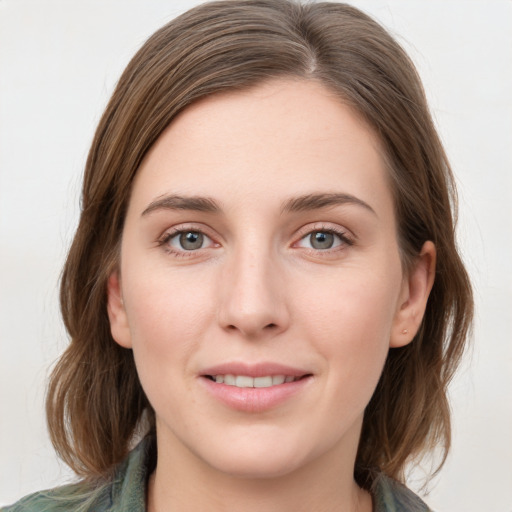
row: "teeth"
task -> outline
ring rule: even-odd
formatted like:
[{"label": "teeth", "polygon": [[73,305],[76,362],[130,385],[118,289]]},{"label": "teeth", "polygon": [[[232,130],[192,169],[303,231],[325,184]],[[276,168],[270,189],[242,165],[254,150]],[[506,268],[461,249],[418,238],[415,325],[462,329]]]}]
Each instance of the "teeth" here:
[{"label": "teeth", "polygon": [[224,375],[224,384],[235,386],[236,384],[235,380],[235,376],[231,375],[227,374],[229,375]]},{"label": "teeth", "polygon": [[283,375],[272,376],[272,385],[279,385],[284,383],[285,381],[285,376]]},{"label": "teeth", "polygon": [[254,379],[250,377],[246,376],[236,376],[235,379],[235,386],[237,387],[241,387],[245,388],[250,387],[254,387]]},{"label": "teeth", "polygon": [[259,388],[269,387],[273,385],[273,380],[271,376],[267,376],[265,377],[260,377],[254,378],[254,387]]},{"label": "teeth", "polygon": [[292,376],[279,375],[258,377],[254,378],[249,376],[227,374],[225,375],[218,375],[212,376],[216,383],[223,383],[227,385],[234,386],[241,388],[264,388],[291,382],[299,379]]}]

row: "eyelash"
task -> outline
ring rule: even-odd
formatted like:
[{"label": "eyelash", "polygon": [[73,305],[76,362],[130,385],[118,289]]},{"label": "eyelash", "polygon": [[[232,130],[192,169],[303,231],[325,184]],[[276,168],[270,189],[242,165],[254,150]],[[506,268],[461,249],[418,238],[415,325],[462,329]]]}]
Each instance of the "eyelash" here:
[{"label": "eyelash", "polygon": [[[340,241],[340,245],[333,248],[328,248],[324,250],[306,247],[303,249],[316,254],[331,254],[336,251],[343,250],[346,246],[350,246],[354,245],[354,239],[344,230],[336,227],[323,225],[314,225],[316,226],[303,228],[302,233],[299,233],[299,239],[291,245],[293,247],[314,233],[323,233],[335,235]],[[157,241],[157,245],[163,248],[168,254],[172,254],[175,257],[194,257],[204,247],[194,250],[176,250],[168,243],[174,238],[183,234],[190,233],[198,233],[209,239],[214,245],[219,246],[220,244],[214,242],[213,240],[203,229],[195,227],[182,227],[175,228],[170,231],[165,232],[163,236]]]},{"label": "eyelash", "polygon": [[217,246],[220,244],[215,244],[210,236],[206,234],[204,230],[196,227],[181,227],[179,228],[175,228],[170,231],[165,232],[163,236],[157,241],[157,245],[165,250],[169,254],[171,254],[175,257],[192,257],[199,251],[204,248],[202,248],[195,250],[188,250],[184,249],[180,250],[176,250],[168,243],[174,238],[183,234],[190,233],[197,233],[202,235],[207,238],[211,241]]},{"label": "eyelash", "polygon": [[297,242],[294,242],[294,246],[308,237],[315,233],[324,233],[331,234],[339,238],[340,242],[340,245],[333,248],[330,248],[323,250],[311,248],[303,248],[317,254],[325,254],[326,256],[336,251],[342,250],[347,246],[354,246],[355,240],[347,232],[347,231],[335,226],[328,226],[324,224],[317,225],[314,225],[312,229],[310,226],[303,228],[303,232],[299,234],[300,237]]}]

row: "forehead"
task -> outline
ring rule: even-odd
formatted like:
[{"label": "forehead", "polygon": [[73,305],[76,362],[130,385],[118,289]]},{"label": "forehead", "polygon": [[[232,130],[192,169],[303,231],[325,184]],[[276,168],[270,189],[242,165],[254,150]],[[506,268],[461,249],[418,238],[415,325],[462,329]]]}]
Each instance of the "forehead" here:
[{"label": "forehead", "polygon": [[153,146],[140,167],[134,185],[134,200],[141,200],[140,208],[159,195],[174,193],[214,196],[221,202],[243,196],[247,202],[273,198],[281,201],[284,195],[302,195],[317,191],[326,192],[342,192],[364,197],[366,202],[391,202],[385,167],[377,137],[356,113],[325,87],[315,81],[297,80],[274,80],[246,90],[219,94],[201,100],[186,109],[168,127]]}]

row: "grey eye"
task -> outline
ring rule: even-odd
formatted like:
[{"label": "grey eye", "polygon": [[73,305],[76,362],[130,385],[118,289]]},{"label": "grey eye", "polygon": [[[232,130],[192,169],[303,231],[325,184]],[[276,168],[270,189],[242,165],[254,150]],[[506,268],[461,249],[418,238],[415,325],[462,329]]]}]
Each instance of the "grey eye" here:
[{"label": "grey eye", "polygon": [[171,245],[187,251],[191,251],[199,249],[203,247],[205,237],[202,233],[194,231],[190,231],[177,234],[171,242]]},{"label": "grey eye", "polygon": [[329,249],[333,247],[335,242],[335,235],[332,233],[324,231],[314,231],[309,236],[310,240],[310,244],[312,248],[321,250]]}]

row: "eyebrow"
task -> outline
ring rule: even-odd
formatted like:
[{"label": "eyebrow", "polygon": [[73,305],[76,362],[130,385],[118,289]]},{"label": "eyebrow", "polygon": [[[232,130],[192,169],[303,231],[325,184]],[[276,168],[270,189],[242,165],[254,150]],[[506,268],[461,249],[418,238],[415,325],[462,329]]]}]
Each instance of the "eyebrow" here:
[{"label": "eyebrow", "polygon": [[329,207],[348,204],[353,205],[360,206],[374,214],[377,215],[374,209],[367,203],[353,195],[344,193],[319,193],[317,194],[308,194],[287,200],[282,207],[282,212],[298,212],[321,209]]},{"label": "eyebrow", "polygon": [[[321,209],[341,205],[349,204],[363,207],[367,210],[376,215],[375,210],[367,203],[353,195],[344,193],[318,193],[314,194],[307,194],[302,196],[291,198],[285,201],[281,208],[281,213],[290,213]],[[219,204],[213,199],[208,197],[196,196],[168,195],[157,199],[151,202],[146,209],[141,213],[143,217],[157,210],[182,210],[197,211],[211,213],[221,213],[222,210]]]},{"label": "eyebrow", "polygon": [[194,196],[168,195],[152,201],[146,209],[142,212],[142,216],[147,215],[156,210],[185,210],[215,213],[219,213],[221,209],[217,202],[211,198],[206,197]]}]

